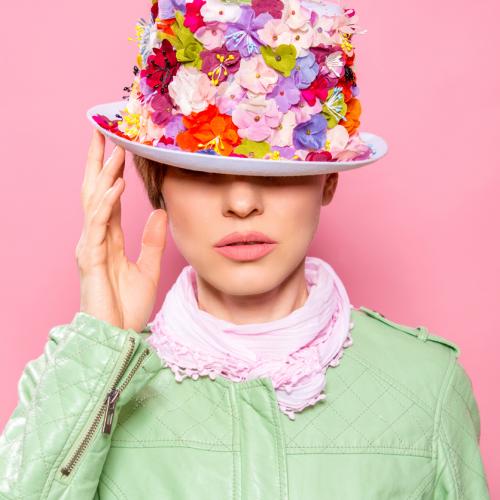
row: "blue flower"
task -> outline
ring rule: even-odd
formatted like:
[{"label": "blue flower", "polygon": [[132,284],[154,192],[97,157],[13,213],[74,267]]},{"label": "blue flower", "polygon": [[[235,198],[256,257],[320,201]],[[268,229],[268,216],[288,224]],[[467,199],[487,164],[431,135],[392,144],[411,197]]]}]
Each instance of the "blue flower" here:
[{"label": "blue flower", "polygon": [[293,140],[294,146],[298,149],[310,149],[317,150],[323,148],[326,141],[327,121],[321,113],[317,113],[319,114],[313,115],[311,119],[296,126],[293,132]]},{"label": "blue flower", "polygon": [[302,89],[307,88],[315,79],[319,72],[319,66],[316,61],[315,55],[310,51],[306,56],[297,58],[295,67],[292,71],[291,76],[294,80],[296,84],[297,88]]}]

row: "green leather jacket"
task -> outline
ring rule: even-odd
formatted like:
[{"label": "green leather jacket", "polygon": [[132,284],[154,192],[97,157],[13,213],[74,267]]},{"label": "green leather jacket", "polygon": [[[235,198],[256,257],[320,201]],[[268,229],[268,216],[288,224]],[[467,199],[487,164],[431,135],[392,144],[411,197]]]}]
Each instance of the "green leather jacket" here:
[{"label": "green leather jacket", "polygon": [[489,499],[489,494],[479,447],[480,418],[470,379],[458,361],[459,347],[446,339],[430,334],[425,327],[411,328],[391,321],[363,306],[352,311],[353,345],[346,349],[339,366],[327,368],[326,399],[296,414],[294,422],[279,411],[270,378],[263,378],[236,383],[221,377],[213,381],[208,376],[176,382],[171,369],[163,367],[155,350],[147,343],[149,326],[141,333],[115,327],[79,311],[70,323],[52,328],[42,355],[27,364],[18,383],[19,401],[0,438],[0,499],[106,500],[147,498],[153,500],[250,500]]}]

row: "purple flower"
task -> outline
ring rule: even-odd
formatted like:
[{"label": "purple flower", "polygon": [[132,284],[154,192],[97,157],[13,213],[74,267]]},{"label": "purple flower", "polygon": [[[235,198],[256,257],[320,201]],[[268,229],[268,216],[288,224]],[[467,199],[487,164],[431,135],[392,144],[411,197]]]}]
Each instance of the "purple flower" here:
[{"label": "purple flower", "polygon": [[165,136],[174,138],[181,132],[185,131],[187,129],[184,125],[182,120],[183,116],[182,114],[174,115],[165,128],[164,133]]},{"label": "purple flower", "polygon": [[240,18],[236,22],[229,25],[225,34],[226,46],[229,50],[238,50],[242,56],[247,58],[260,52],[259,48],[262,44],[256,32],[264,27],[265,23],[273,17],[268,13],[263,13],[255,17],[255,12],[248,4],[241,6],[241,13]]},{"label": "purple flower", "polygon": [[167,19],[175,17],[175,11],[180,10],[183,14],[186,11],[185,0],[158,0],[158,17],[161,19]]},{"label": "purple flower", "polygon": [[239,51],[228,51],[225,47],[222,47],[211,50],[204,50],[200,53],[200,57],[202,60],[202,65],[201,70],[206,73],[214,85],[218,85],[227,79],[228,75],[237,71],[238,70],[241,57]]},{"label": "purple flower", "polygon": [[155,90],[150,87],[147,83],[147,79],[146,77],[142,77],[139,81],[139,87],[141,92],[144,96],[145,98],[146,103],[150,97],[151,98],[155,91]]},{"label": "purple flower", "polygon": [[321,149],[324,145],[326,141],[327,120],[325,118],[320,112],[312,117],[309,121],[300,124],[296,126],[293,132],[293,140],[294,146],[298,149]]},{"label": "purple flower", "polygon": [[273,150],[279,151],[281,157],[288,159],[292,159],[292,158],[295,154],[295,148],[294,148],[290,146],[278,147],[280,146],[274,146],[272,150],[275,151]]},{"label": "purple flower", "polygon": [[298,103],[301,95],[299,88],[298,90],[293,79],[289,78],[280,77],[277,83],[271,92],[268,94],[268,98],[274,98],[277,104],[279,111],[283,113],[287,112],[291,106]]},{"label": "purple flower", "polygon": [[151,115],[152,121],[157,125],[162,127],[166,125],[172,118],[173,103],[168,95],[164,94],[156,93],[151,99],[150,104],[154,111]]},{"label": "purple flower", "polygon": [[307,88],[315,79],[318,74],[319,70],[319,66],[316,61],[315,57],[313,53],[309,52],[306,56],[297,58],[295,67],[292,71],[291,76],[294,80],[296,84],[297,88],[302,89]]}]

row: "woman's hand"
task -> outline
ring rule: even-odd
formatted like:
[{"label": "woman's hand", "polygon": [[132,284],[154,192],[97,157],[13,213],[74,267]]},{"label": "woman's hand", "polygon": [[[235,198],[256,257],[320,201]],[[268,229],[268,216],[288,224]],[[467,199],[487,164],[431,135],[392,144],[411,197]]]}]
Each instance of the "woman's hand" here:
[{"label": "woman's hand", "polygon": [[80,275],[80,310],[120,328],[127,329],[131,328],[139,332],[145,328],[154,307],[160,273],[161,260],[166,242],[167,224],[167,212],[162,209],[154,210],[150,215],[143,231],[141,252],[136,263],[129,261],[124,252],[124,237],[121,225],[121,210],[120,197],[124,190],[125,182],[122,176],[125,163],[125,150],[117,145],[111,155],[103,165],[105,139],[104,135],[94,129],[89,149],[81,195],[84,212],[84,225],[75,253]]}]

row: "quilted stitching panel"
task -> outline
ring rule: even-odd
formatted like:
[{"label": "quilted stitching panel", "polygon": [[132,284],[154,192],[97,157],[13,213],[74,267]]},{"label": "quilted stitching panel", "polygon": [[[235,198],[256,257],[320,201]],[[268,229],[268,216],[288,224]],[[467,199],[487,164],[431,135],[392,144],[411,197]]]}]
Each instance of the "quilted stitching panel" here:
[{"label": "quilted stitching panel", "polygon": [[373,368],[368,361],[355,355],[352,351],[346,351],[340,365],[328,369],[325,391],[327,395],[326,399],[320,402],[318,407],[309,408],[298,414],[295,423],[282,418],[286,439],[286,444],[290,452],[296,453],[315,452],[346,452],[362,449],[381,452],[393,452],[423,456],[432,456],[433,410],[408,395],[406,390],[389,379],[382,378],[378,369]]},{"label": "quilted stitching panel", "polygon": [[444,452],[439,462],[444,462],[444,478],[448,474],[451,479],[446,487],[454,492],[456,498],[471,499],[486,498],[488,486],[484,470],[484,466],[478,445],[480,437],[480,418],[478,406],[474,395],[471,381],[461,364],[457,362],[452,380],[443,404],[439,433],[440,445]]},{"label": "quilted stitching panel", "polygon": [[55,464],[65,455],[83,428],[101,396],[101,390],[113,371],[120,347],[125,340],[122,330],[116,329],[112,331],[108,326],[82,313],[78,313],[71,324],[53,327],[49,333],[49,340],[45,346],[43,354],[26,365],[18,385],[19,401],[0,438],[0,492],[15,492],[24,500],[41,498],[45,486],[50,483]]},{"label": "quilted stitching panel", "polygon": [[232,411],[227,388],[205,377],[201,377],[197,380],[186,378],[181,382],[177,382],[169,368],[161,369],[155,378],[132,398],[130,402],[122,409],[113,437],[112,446],[146,446],[150,445],[178,446],[185,445],[204,449],[225,451],[232,450]]}]

